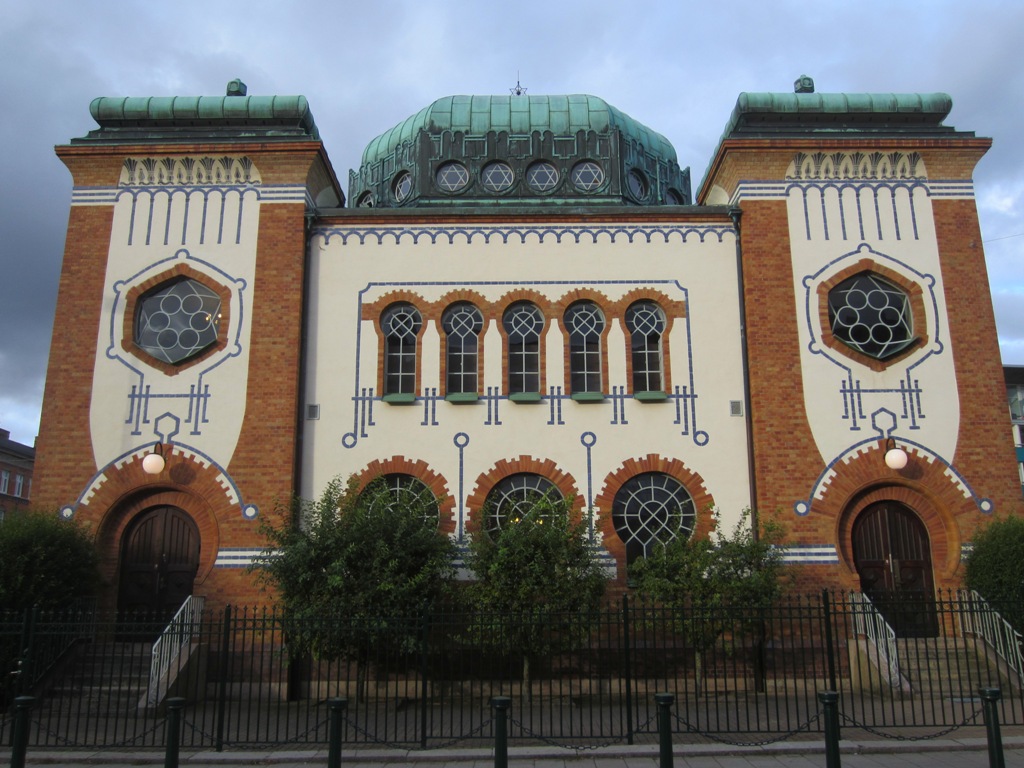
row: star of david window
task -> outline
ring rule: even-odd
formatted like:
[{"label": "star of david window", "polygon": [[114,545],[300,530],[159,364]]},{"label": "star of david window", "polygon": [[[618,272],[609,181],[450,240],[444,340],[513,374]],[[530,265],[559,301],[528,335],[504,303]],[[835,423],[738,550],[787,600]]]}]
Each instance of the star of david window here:
[{"label": "star of david window", "polygon": [[133,341],[139,348],[159,361],[174,365],[179,365],[198,355],[216,343],[218,339],[218,328],[221,317],[221,296],[195,279],[186,278],[163,284],[141,297],[136,306]]},{"label": "star of david window", "polygon": [[620,487],[613,500],[612,521],[617,534],[625,545],[627,565],[640,557],[649,556],[655,546],[663,545],[680,536],[688,538],[692,534],[696,521],[693,500],[682,484],[674,478],[663,473],[651,472],[633,476]]},{"label": "star of david window", "polygon": [[360,195],[357,201],[357,207],[364,208],[370,208],[374,207],[374,201],[373,194],[369,190]]},{"label": "star of david window", "polygon": [[[362,493],[366,494],[370,490],[374,497],[371,510],[392,511],[398,508],[412,508],[421,512],[424,523],[434,528],[440,523],[440,510],[438,501],[426,484],[411,475],[396,473],[390,473],[374,479]],[[379,489],[381,493],[372,493]]]},{"label": "star of david window", "polygon": [[494,192],[502,192],[508,190],[512,185],[514,181],[514,172],[508,164],[500,161],[496,161],[485,166],[481,174],[481,179],[483,187],[489,191]]},{"label": "star of david window", "polygon": [[535,192],[542,193],[548,192],[552,190],[557,186],[559,179],[559,175],[557,170],[554,165],[546,161],[539,161],[534,163],[527,169],[526,178],[528,186]]},{"label": "star of david window", "polygon": [[405,171],[397,175],[392,185],[392,193],[397,203],[402,203],[409,199],[412,191],[412,177],[409,172]]},{"label": "star of david window", "polygon": [[627,175],[627,184],[629,192],[634,199],[640,202],[646,200],[649,190],[649,186],[645,175],[640,171],[636,169],[631,169]]},{"label": "star of david window", "polygon": [[441,190],[452,193],[460,190],[464,188],[468,185],[470,178],[468,170],[460,163],[452,161],[443,164],[438,169],[436,173],[436,181],[437,185]]},{"label": "star of david window", "polygon": [[829,324],[834,338],[861,353],[877,360],[884,360],[904,350],[915,341],[912,312],[908,295],[905,291],[871,272],[863,272],[845,280],[831,289],[828,295]]},{"label": "star of david window", "polygon": [[491,536],[496,535],[504,528],[518,523],[533,510],[537,503],[545,498],[551,501],[562,501],[562,495],[553,483],[542,476],[530,473],[522,473],[509,476],[498,482],[488,494],[485,503],[485,513],[484,528]]},{"label": "star of david window", "polygon": [[579,190],[583,192],[593,192],[599,189],[603,185],[605,178],[604,172],[600,165],[592,161],[583,161],[574,166],[571,173],[571,179],[574,186]]}]

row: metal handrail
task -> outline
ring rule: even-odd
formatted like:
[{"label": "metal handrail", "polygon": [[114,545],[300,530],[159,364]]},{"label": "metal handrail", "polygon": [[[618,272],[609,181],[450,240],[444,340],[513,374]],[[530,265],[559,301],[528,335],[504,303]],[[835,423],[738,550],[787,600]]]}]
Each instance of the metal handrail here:
[{"label": "metal handrail", "polygon": [[970,634],[981,638],[1017,675],[1019,679],[1024,677],[1024,656],[1021,649],[1022,635],[1016,630],[975,590],[960,590],[959,594],[964,610],[960,611],[961,637]]},{"label": "metal handrail", "polygon": [[190,595],[178,610],[152,647],[147,704],[154,707],[162,698],[161,687],[166,694],[167,686],[161,684],[181,650],[192,643],[194,637],[199,633],[206,597]]},{"label": "metal handrail", "polygon": [[853,592],[847,595],[854,619],[854,628],[856,633],[865,637],[869,643],[873,645],[885,662],[889,674],[888,684],[893,688],[900,687],[902,678],[898,657],[895,631],[885,620],[866,594]]}]

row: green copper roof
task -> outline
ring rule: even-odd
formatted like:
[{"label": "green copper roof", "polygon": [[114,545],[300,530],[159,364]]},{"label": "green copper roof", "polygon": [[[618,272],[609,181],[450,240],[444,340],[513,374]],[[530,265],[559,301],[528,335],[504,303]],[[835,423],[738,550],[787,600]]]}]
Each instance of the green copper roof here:
[{"label": "green copper roof", "polygon": [[954,130],[941,124],[952,108],[951,98],[945,93],[915,94],[777,93],[741,93],[724,132],[723,138],[739,134],[788,133],[808,133],[824,131],[862,131],[902,133],[923,132],[949,132]]},{"label": "green copper roof", "polygon": [[225,96],[175,97],[99,97],[90,102],[90,111],[100,128],[79,141],[194,139],[198,136],[243,139],[255,138],[300,139],[319,140],[319,134],[305,96],[259,96],[229,95]]},{"label": "green copper roof", "polygon": [[641,143],[649,153],[676,161],[675,150],[666,138],[643,125],[598,97],[587,95],[456,95],[439,99],[371,141],[363,152],[362,165],[387,157],[397,146],[412,140],[421,130],[433,134],[449,131],[480,135],[492,131],[523,135],[538,131],[549,131],[555,135],[571,135],[581,130],[606,133],[614,129]]}]

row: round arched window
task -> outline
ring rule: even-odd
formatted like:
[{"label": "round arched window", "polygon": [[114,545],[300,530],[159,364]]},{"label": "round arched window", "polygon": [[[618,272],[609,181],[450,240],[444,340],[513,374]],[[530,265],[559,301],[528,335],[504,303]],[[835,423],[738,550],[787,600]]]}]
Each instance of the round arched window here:
[{"label": "round arched window", "polygon": [[875,359],[881,360],[902,352],[915,340],[912,315],[909,298],[905,291],[871,272],[863,272],[842,282],[830,290],[828,295],[829,323],[834,337],[853,349]]},{"label": "round arched window", "polygon": [[669,475],[653,472],[633,476],[622,485],[614,497],[612,519],[616,532],[626,547],[627,565],[639,557],[647,557],[655,545],[663,545],[679,536],[688,537],[692,534],[695,524],[694,504],[690,495],[679,481]]},{"label": "round arched window", "polygon": [[563,497],[555,485],[550,481],[540,475],[529,473],[521,473],[506,477],[497,483],[486,497],[484,529],[492,535],[496,535],[501,529],[517,523],[534,510],[538,502],[542,500],[561,501]]},{"label": "round arched window", "polygon": [[396,473],[390,473],[377,478],[370,483],[361,495],[370,495],[372,499],[372,509],[392,511],[398,508],[415,509],[421,514],[425,523],[432,526],[438,525],[440,516],[438,500],[424,483],[411,475]]}]

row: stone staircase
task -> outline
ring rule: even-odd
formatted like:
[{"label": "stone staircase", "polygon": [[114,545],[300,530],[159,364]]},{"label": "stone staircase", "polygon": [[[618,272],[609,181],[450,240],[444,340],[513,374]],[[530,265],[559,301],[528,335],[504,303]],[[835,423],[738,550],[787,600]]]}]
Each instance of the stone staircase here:
[{"label": "stone staircase", "polygon": [[999,687],[1007,690],[1007,680],[1001,675],[997,664],[983,645],[972,639],[939,636],[939,637],[897,639],[897,650],[901,673],[909,681],[912,695],[923,698],[944,699],[971,699],[979,696],[979,690],[984,687]]},{"label": "stone staircase", "polygon": [[88,644],[82,651],[77,662],[49,690],[47,696],[50,700],[75,709],[109,713],[134,711],[148,689],[152,643],[145,642],[96,642]]}]

